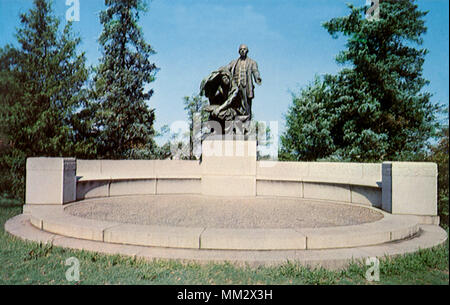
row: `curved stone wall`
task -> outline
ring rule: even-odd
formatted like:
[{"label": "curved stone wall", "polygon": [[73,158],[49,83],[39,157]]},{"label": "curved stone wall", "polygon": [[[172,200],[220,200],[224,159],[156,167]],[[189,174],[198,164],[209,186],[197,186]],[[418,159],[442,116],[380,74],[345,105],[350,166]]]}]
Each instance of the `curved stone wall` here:
[{"label": "curved stone wall", "polygon": [[[381,164],[339,163],[258,161],[256,165],[256,172],[254,176],[256,183],[256,196],[283,196],[337,201],[362,204],[381,208]],[[202,177],[201,164],[197,161],[169,160],[125,160],[121,161],[101,160],[77,160],[77,200],[89,198],[131,195],[182,194],[202,194],[201,181]],[[229,196],[233,196],[232,191]]]},{"label": "curved stone wall", "polygon": [[437,167],[435,163],[406,162],[385,162],[381,164],[353,163],[256,161],[256,143],[251,141],[214,141],[204,143],[204,152],[209,152],[211,147],[218,147],[214,153],[204,155],[202,161],[164,160],[76,160],[72,158],[27,158],[26,197],[26,204],[54,204],[59,205],[88,198],[133,195],[182,194],[199,194],[207,196],[245,197],[266,196],[285,196],[361,204],[380,208],[393,214],[416,215],[431,217],[437,217]]},{"label": "curved stone wall", "polygon": [[77,200],[91,198],[130,195],[176,194],[200,194],[201,173],[201,169],[198,161],[171,160],[77,160]]},{"label": "curved stone wall", "polygon": [[381,187],[381,164],[349,163],[311,162],[291,162],[259,161],[257,167],[256,180],[257,178],[257,195],[264,196],[291,196],[312,199],[330,200],[362,204],[377,207],[381,207],[382,188]]}]

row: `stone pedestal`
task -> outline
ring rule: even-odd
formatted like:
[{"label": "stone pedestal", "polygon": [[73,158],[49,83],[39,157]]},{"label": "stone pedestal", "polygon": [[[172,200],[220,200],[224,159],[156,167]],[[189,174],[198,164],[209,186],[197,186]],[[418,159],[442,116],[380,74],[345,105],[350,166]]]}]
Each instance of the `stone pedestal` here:
[{"label": "stone pedestal", "polygon": [[437,215],[437,165],[433,163],[405,162],[383,162],[382,167],[382,209],[393,214],[401,214],[424,215],[433,216]]},{"label": "stone pedestal", "polygon": [[204,140],[202,144],[202,161],[201,166],[202,172],[201,189],[202,195],[221,196],[256,196],[256,140],[213,140]]},{"label": "stone pedestal", "polygon": [[76,200],[76,159],[72,158],[28,158],[26,166],[26,204],[56,204],[61,205],[65,203],[71,202]]}]

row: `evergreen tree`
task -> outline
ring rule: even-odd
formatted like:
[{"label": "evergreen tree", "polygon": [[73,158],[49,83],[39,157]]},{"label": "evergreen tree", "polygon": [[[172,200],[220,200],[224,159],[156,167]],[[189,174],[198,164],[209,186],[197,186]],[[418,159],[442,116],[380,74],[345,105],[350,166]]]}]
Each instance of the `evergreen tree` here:
[{"label": "evergreen tree", "polygon": [[279,154],[280,160],[305,161],[311,161],[326,157],[335,150],[333,139],[331,132],[331,121],[329,120],[330,106],[329,102],[330,98],[326,84],[320,79],[316,77],[315,81],[302,90],[299,95],[293,94],[293,104],[289,109],[285,117],[286,121],[286,131],[281,137],[281,148]]},{"label": "evergreen tree", "polygon": [[445,229],[449,224],[449,142],[448,107],[444,110],[447,115],[445,122],[439,129],[438,136],[438,140],[436,144],[430,146],[430,154],[425,161],[437,163],[438,169],[438,214],[440,218],[440,223]]},{"label": "evergreen tree", "polygon": [[75,141],[77,131],[73,120],[74,114],[80,107],[85,93],[83,87],[88,76],[84,54],[77,54],[76,49],[80,42],[80,38],[74,36],[71,32],[71,23],[67,24],[62,32],[59,31],[60,22],[53,14],[51,3],[46,0],[35,0],[32,9],[20,16],[21,26],[18,30],[16,35],[20,48],[15,48],[8,45],[0,50],[0,127],[9,145],[6,152],[0,157],[0,167],[6,178],[6,183],[0,183],[1,188],[12,190],[16,197],[22,197],[26,157],[39,156],[74,156],[85,153],[88,148],[81,143]]},{"label": "evergreen tree", "polygon": [[154,134],[153,123],[155,118],[153,109],[149,109],[146,102],[152,96],[153,90],[144,91],[144,87],[154,80],[154,75],[157,70],[156,66],[149,61],[149,56],[155,53],[150,45],[144,41],[142,29],[137,24],[140,16],[140,12],[144,10],[143,3],[139,0],[105,0],[106,10],[101,12],[100,21],[103,26],[103,30],[99,39],[103,54],[94,78],[95,87],[92,92],[95,103],[91,103],[91,109],[95,116],[94,121],[95,135],[98,145],[99,156],[110,158],[139,158],[146,154],[148,156],[155,146],[153,139]]},{"label": "evergreen tree", "polygon": [[[427,50],[419,48],[423,41],[421,37],[426,31],[423,18],[427,13],[419,11],[413,0],[385,0],[380,3],[380,19],[370,21],[364,18],[365,7],[356,8],[349,4],[351,11],[347,17],[334,18],[323,25],[335,39],[340,33],[347,37],[347,48],[337,56],[337,62],[346,66],[336,75],[327,75],[324,81],[328,95],[316,106],[327,112],[317,118],[308,115],[312,108],[304,109],[305,113],[297,113],[296,117],[303,117],[303,122],[297,121],[301,127],[290,130],[289,119],[287,132],[293,137],[300,135],[301,129],[310,127],[317,129],[308,133],[312,135],[319,133],[330,135],[332,139],[327,152],[318,156],[327,155],[329,159],[353,161],[411,160],[423,155],[428,139],[433,135],[436,107],[430,102],[431,94],[422,90],[429,82],[423,78],[422,68]],[[309,159],[311,148],[303,142],[299,144],[303,148],[294,153],[296,159]],[[307,93],[301,93],[300,99],[307,98]]]}]

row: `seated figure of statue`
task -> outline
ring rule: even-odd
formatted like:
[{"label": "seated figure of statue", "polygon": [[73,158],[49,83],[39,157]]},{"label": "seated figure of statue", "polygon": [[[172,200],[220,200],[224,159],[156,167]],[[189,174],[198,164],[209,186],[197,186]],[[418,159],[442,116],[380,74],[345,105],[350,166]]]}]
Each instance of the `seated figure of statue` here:
[{"label": "seated figure of statue", "polygon": [[[200,88],[200,95],[208,97],[209,104],[205,109],[209,114],[209,120],[218,122],[222,129],[222,134],[229,134],[233,133],[233,126],[236,130],[236,125],[242,125],[249,121],[250,117],[246,112],[238,96],[239,92],[238,87],[233,84],[230,72],[224,68],[220,68],[216,71],[213,71],[209,76],[202,81]],[[242,134],[245,132],[243,129]]]}]

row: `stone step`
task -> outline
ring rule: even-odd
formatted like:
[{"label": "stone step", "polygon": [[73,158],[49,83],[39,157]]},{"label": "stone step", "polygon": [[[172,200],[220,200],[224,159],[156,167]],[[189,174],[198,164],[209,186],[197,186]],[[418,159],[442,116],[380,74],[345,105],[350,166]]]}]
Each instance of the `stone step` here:
[{"label": "stone step", "polygon": [[56,246],[72,249],[81,249],[106,254],[117,254],[150,260],[158,259],[177,260],[184,262],[209,263],[214,262],[218,263],[227,262],[238,265],[253,266],[271,266],[278,265],[288,262],[295,262],[305,266],[313,267],[321,267],[333,270],[344,268],[354,261],[363,261],[368,258],[376,257],[381,258],[409,253],[439,245],[447,241],[447,234],[440,226],[420,224],[418,233],[412,238],[390,242],[379,245],[339,249],[305,250],[286,250],[264,251],[232,250],[213,250],[170,248],[128,245],[81,239],[54,234],[36,228],[30,221],[30,214],[22,214],[9,219],[5,224],[5,230],[12,235],[25,240],[46,243],[51,243]]},{"label": "stone step", "polygon": [[349,248],[383,244],[389,242],[400,240],[414,236],[419,232],[419,222],[416,218],[405,215],[391,215],[383,212],[383,218],[375,222],[349,226],[289,229],[238,229],[199,227],[184,227],[148,225],[142,225],[96,220],[74,216],[65,212],[63,206],[43,205],[27,207],[31,224],[37,228],[47,232],[75,238],[113,243],[146,246],[214,250],[311,250],[341,248]]}]

